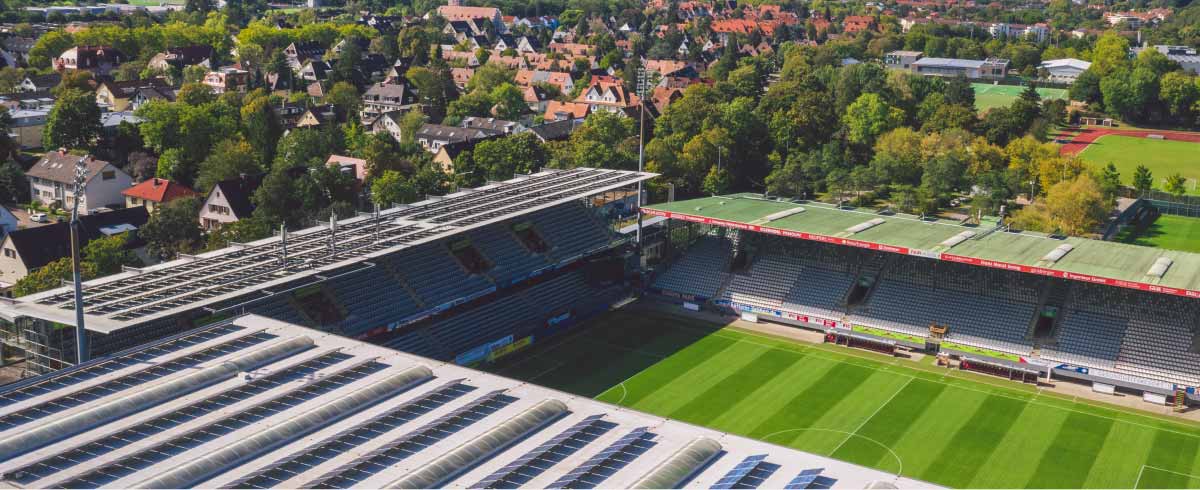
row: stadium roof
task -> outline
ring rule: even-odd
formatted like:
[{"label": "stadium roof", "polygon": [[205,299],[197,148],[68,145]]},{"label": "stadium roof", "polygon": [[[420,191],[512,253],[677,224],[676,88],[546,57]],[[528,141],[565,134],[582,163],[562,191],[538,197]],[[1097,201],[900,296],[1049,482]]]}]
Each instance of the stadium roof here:
[{"label": "stadium roof", "polygon": [[[87,330],[107,333],[148,321],[242,297],[250,293],[271,294],[271,288],[359,263],[368,264],[370,259],[562,203],[636,183],[656,175],[629,171],[580,168],[571,170],[546,171],[382,211],[378,216],[366,214],[336,222],[336,226],[319,226],[288,234],[285,248],[278,236],[181,259],[90,281],[83,286]],[[0,318],[28,316],[74,326],[72,289],[65,287],[0,303]],[[287,259],[284,264],[283,251],[286,247]]]},{"label": "stadium roof", "polygon": [[803,452],[681,423],[530,384],[408,354],[310,329],[251,315],[68,369],[15,383],[0,390],[0,487],[65,488],[439,488],[614,488],[675,486],[686,481],[689,488],[737,488],[752,481],[762,488],[863,487],[880,480],[904,488],[935,488],[929,484]]},{"label": "stadium roof", "polygon": [[1031,232],[1014,232],[987,226],[965,226],[953,221],[925,219],[909,215],[886,215],[858,210],[839,209],[828,204],[764,199],[756,195],[742,195],[712,197],[647,206],[643,210],[647,214],[817,241],[1023,272],[1200,299],[1200,254],[1080,238],[1058,238]]}]

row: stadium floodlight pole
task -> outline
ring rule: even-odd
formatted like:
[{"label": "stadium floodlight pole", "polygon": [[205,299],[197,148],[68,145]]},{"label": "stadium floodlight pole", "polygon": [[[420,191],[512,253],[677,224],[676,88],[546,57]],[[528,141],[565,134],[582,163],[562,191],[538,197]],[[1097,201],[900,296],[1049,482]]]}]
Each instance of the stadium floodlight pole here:
[{"label": "stadium floodlight pole", "polygon": [[[639,67],[637,78],[637,86],[639,98],[639,142],[638,173],[644,172],[644,144],[645,104],[648,81],[647,73],[644,67]],[[637,185],[636,207],[637,229],[636,233],[637,251],[639,262],[639,268],[642,255],[643,240],[642,239],[642,228],[643,222],[641,210],[643,204],[643,187],[642,180],[638,180]]]},{"label": "stadium floodlight pole", "polygon": [[288,262],[287,239],[287,233],[286,224],[282,223],[280,224],[281,248],[281,259],[282,265],[286,267]]},{"label": "stadium floodlight pole", "polygon": [[86,188],[88,170],[86,162],[87,157],[83,156],[76,162],[74,174],[74,182],[70,228],[74,298],[74,306],[76,321],[77,365],[87,362],[91,356],[85,326],[81,274],[79,204]]}]

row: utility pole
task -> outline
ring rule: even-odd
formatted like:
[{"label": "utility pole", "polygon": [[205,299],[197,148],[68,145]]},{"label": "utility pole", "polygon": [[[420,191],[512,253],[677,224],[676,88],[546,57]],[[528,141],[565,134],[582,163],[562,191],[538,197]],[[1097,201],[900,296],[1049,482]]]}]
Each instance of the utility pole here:
[{"label": "utility pole", "polygon": [[[639,145],[638,168],[639,173],[644,171],[644,132],[646,95],[648,87],[648,74],[644,67],[639,67],[637,78],[637,89],[639,97]],[[637,215],[637,230],[636,234],[637,252],[640,266],[643,251],[642,228],[643,221],[642,217],[641,208],[643,204],[643,181],[639,179],[637,183],[636,209]]]},{"label": "utility pole", "polygon": [[88,171],[85,156],[79,159],[75,166],[73,196],[70,226],[74,296],[74,305],[76,320],[77,365],[87,362],[90,358],[90,351],[87,334],[85,328],[81,273],[80,248],[79,202],[85,191]]}]

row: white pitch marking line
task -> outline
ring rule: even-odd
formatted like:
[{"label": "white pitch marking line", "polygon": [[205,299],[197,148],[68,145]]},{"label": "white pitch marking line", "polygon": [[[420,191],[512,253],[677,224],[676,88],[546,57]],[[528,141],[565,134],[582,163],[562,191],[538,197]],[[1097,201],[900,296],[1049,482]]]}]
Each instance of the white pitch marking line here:
[{"label": "white pitch marking line", "polygon": [[856,435],[858,431],[868,423],[872,419],[901,392],[916,378],[909,378],[896,392],[883,403],[867,418],[845,439],[830,453],[831,457],[834,454],[852,438]]}]

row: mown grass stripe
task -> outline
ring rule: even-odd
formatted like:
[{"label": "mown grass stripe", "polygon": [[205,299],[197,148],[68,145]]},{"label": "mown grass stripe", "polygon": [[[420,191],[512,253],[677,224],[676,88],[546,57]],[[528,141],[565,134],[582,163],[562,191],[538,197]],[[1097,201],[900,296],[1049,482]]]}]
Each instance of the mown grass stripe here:
[{"label": "mown grass stripe", "polygon": [[1033,477],[1026,486],[1037,488],[1080,488],[1085,481],[1114,423],[1112,420],[1072,411],[1067,417],[1049,448],[1045,451]]},{"label": "mown grass stripe", "polygon": [[[664,386],[649,389],[653,392],[643,397],[634,404],[635,408],[653,411],[657,413],[668,414],[697,398],[704,392],[743,367],[747,365],[769,350],[763,347],[744,343],[736,343],[723,350],[708,362],[701,362],[687,366]],[[641,393],[640,379],[638,383],[627,385],[631,393]]]},{"label": "mown grass stripe", "polygon": [[[671,385],[675,379],[685,374],[690,369],[697,368],[718,358],[723,351],[737,344],[735,340],[710,335],[694,343],[656,364],[651,369],[638,373],[624,382],[624,390],[619,385],[601,395],[602,400],[616,402],[620,397],[620,393],[626,393],[621,404],[627,406],[633,406],[645,398],[652,395],[661,388]],[[611,395],[616,395],[617,398],[609,399]]]},{"label": "mown grass stripe", "polygon": [[1143,464],[1165,471],[1143,472],[1143,478],[1139,484],[1140,488],[1189,488],[1200,483],[1194,478],[1187,476],[1193,473],[1193,469],[1200,443],[1194,438],[1174,433],[1159,430],[1155,435],[1150,449]]},{"label": "mown grass stripe", "polygon": [[697,396],[689,402],[670,413],[672,418],[699,424],[709,422],[716,418],[799,361],[804,355],[773,349],[762,354],[748,364],[726,376],[723,380]]},{"label": "mown grass stripe", "polygon": [[[907,432],[911,425],[945,389],[946,385],[918,379],[914,379],[908,384],[840,446],[831,456],[843,460],[877,468],[881,462],[894,460],[890,449]],[[896,469],[892,463],[887,463],[890,469]]]},{"label": "mown grass stripe", "polygon": [[852,365],[839,363],[823,375],[818,381],[796,395],[781,409],[769,415],[757,426],[748,433],[749,437],[763,438],[779,431],[809,427],[827,411],[850,393],[850,392],[874,373],[869,369]]},{"label": "mown grass stripe", "polygon": [[997,395],[989,395],[966,422],[953,436],[948,444],[944,446],[935,459],[936,464],[926,469],[920,476],[923,479],[954,488],[966,487],[972,480],[1008,433],[1027,405],[1027,403]]}]

